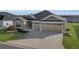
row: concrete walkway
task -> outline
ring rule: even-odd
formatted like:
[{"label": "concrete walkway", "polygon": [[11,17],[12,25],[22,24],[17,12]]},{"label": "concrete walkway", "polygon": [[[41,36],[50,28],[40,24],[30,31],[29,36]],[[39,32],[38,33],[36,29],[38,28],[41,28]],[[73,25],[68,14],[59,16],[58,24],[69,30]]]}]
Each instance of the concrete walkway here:
[{"label": "concrete walkway", "polygon": [[22,39],[17,40],[7,41],[7,43],[17,45],[18,47],[18,45],[22,47],[22,45],[24,49],[25,48],[29,47],[30,50],[30,48],[43,49],[63,49],[64,47],[62,45],[62,40],[63,38],[61,33],[57,33],[47,32],[41,32],[35,31],[37,32],[32,32],[27,36],[26,36]]}]

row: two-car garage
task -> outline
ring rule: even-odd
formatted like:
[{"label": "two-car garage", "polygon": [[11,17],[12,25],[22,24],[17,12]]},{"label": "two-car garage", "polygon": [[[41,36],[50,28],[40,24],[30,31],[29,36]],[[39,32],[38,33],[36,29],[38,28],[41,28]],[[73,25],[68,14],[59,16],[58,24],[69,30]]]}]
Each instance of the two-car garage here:
[{"label": "two-car garage", "polygon": [[65,30],[63,30],[65,26],[64,25],[66,21],[66,18],[64,18],[55,14],[50,12],[50,11],[45,10],[43,11],[42,11],[33,15],[31,15],[29,16],[33,19],[28,19],[31,20],[32,24],[32,30],[35,31],[35,30],[40,31],[48,31],[59,32],[63,32]]},{"label": "two-car garage", "polygon": [[64,27],[64,26],[63,22],[56,22],[58,23],[54,22],[45,22],[41,21],[43,22],[38,21],[34,21],[33,23],[32,21],[32,27],[33,31],[37,30],[38,31],[49,31],[58,32],[56,31],[61,32],[62,32]]}]

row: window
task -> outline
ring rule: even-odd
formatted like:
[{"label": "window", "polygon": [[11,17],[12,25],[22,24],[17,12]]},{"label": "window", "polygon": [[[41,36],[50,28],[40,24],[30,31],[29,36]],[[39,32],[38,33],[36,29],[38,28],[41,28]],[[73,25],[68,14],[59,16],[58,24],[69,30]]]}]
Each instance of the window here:
[{"label": "window", "polygon": [[0,15],[0,20],[3,20],[4,16],[5,15]]},{"label": "window", "polygon": [[59,25],[63,25],[60,23],[56,24]]},{"label": "window", "polygon": [[61,23],[60,25],[62,25]]},{"label": "window", "polygon": [[21,27],[21,26],[17,21],[16,23],[16,27]]},{"label": "window", "polygon": [[21,27],[20,23],[19,25],[18,23],[18,27]]}]

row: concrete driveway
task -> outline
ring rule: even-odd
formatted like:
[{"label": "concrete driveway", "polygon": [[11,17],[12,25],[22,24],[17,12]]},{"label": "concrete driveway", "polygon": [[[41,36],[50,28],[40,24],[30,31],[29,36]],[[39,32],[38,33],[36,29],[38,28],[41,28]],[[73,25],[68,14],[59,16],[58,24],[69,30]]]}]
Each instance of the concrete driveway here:
[{"label": "concrete driveway", "polygon": [[26,34],[24,37],[18,40],[15,40],[7,41],[7,43],[12,44],[14,44],[18,46],[18,45],[25,48],[29,47],[30,48],[43,49],[63,49],[62,40],[63,38],[62,33],[50,32],[43,32],[37,31],[33,32],[33,31],[29,33],[29,35]]}]

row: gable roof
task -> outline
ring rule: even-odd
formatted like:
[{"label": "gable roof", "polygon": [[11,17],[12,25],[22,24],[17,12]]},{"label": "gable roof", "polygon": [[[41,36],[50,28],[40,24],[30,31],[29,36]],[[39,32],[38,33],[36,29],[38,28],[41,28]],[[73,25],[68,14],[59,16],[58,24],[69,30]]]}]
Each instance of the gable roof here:
[{"label": "gable roof", "polygon": [[35,20],[36,18],[35,19],[33,15],[26,15],[28,16],[23,16],[23,18],[25,18],[27,20]]},{"label": "gable roof", "polygon": [[60,16],[50,12],[50,11],[45,10],[43,11],[42,11],[38,13],[33,15],[37,20],[48,20],[46,18],[50,16],[52,16],[57,19],[66,21],[66,18]]},{"label": "gable roof", "polygon": [[[46,10],[42,11],[38,13],[25,16],[22,17],[28,20],[36,20],[34,21],[42,20],[47,21],[48,19],[47,18],[51,16],[54,18],[58,19],[56,20],[67,21],[66,18],[62,17],[51,12]],[[53,21],[53,20],[54,19],[50,20]]]},{"label": "gable roof", "polygon": [[27,21],[24,17],[20,16],[18,16],[14,19],[17,20],[18,19],[22,21]]},{"label": "gable roof", "polygon": [[38,13],[34,14],[34,17],[38,20],[42,19],[48,16],[49,15],[53,14],[52,13],[46,10],[42,11]]}]

